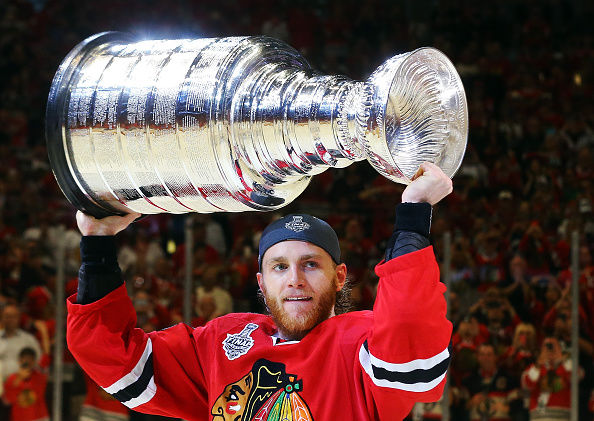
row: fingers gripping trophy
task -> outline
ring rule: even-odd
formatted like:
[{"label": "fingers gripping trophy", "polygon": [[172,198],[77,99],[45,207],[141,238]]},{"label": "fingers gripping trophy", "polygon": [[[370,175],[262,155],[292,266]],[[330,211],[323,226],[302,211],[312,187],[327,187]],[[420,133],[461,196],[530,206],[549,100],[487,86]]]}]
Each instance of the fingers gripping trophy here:
[{"label": "fingers gripping trophy", "polygon": [[120,33],[108,32],[92,36],[75,47],[63,61],[53,80],[47,107],[46,134],[50,161],[55,176],[66,197],[78,209],[97,218],[130,214],[235,212],[278,209],[292,202],[304,191],[313,176],[331,167],[340,168],[365,159],[383,176],[408,185],[424,162],[434,163],[451,178],[460,166],[466,147],[468,125],[467,104],[460,77],[446,55],[430,47],[388,58],[366,81],[355,81],[343,77],[318,74],[297,51],[280,41],[266,37],[237,37],[198,39],[135,41]]}]

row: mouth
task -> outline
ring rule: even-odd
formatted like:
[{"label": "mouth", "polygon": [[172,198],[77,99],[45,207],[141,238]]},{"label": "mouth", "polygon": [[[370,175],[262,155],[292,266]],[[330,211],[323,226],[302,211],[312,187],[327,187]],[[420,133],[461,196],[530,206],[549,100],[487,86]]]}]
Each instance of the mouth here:
[{"label": "mouth", "polygon": [[290,296],[292,297],[287,297],[282,301],[289,302],[305,302],[313,300],[313,297],[305,296]]}]

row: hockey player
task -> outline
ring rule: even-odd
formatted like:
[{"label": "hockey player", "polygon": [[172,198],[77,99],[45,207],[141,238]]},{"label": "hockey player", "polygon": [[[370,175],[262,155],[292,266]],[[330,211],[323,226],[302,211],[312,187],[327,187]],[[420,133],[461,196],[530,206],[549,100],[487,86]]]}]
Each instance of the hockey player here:
[{"label": "hockey player", "polygon": [[195,329],[183,324],[151,333],[135,328],[136,316],[117,265],[114,235],[126,228],[139,214],[97,220],[79,212],[76,220],[83,235],[78,293],[68,299],[68,345],[83,369],[103,388],[127,406],[137,411],[192,420],[233,421],[271,420],[359,421],[403,419],[417,401],[437,401],[442,393],[450,355],[451,323],[446,319],[445,286],[439,282],[439,269],[428,240],[432,206],[452,191],[452,182],[436,165],[425,163],[403,193],[396,212],[396,226],[383,261],[375,269],[380,279],[373,311],[353,312],[334,316],[335,294],[344,286],[347,268],[340,260],[340,250],[335,232],[327,223],[308,215],[291,215],[274,222],[264,230],[260,241],[258,282],[270,314],[228,314]]}]

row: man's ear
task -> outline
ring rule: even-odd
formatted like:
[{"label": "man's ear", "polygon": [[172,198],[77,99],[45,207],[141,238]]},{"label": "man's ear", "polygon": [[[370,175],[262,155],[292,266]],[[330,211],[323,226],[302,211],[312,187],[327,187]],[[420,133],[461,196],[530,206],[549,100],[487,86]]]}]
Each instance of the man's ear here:
[{"label": "man's ear", "polygon": [[259,272],[255,275],[257,276],[257,280],[259,288],[263,291],[263,276],[261,272]]},{"label": "man's ear", "polygon": [[342,264],[337,265],[335,271],[336,271],[337,279],[337,291],[341,291],[344,286],[346,282],[347,276],[347,269],[345,263],[340,263]]}]

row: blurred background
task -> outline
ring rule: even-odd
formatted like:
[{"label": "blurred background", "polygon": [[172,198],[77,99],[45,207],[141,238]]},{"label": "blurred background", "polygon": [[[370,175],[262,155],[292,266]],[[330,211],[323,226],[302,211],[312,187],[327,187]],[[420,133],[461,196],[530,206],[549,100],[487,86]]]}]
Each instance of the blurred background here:
[{"label": "blurred background", "polygon": [[[0,419],[37,420],[52,414],[56,333],[64,327],[56,325],[56,252],[59,239],[66,243],[64,272],[67,296],[75,292],[80,261],[75,213],[58,188],[48,164],[44,134],[45,103],[53,75],[68,51],[90,34],[113,29],[152,39],[266,34],[284,40],[301,51],[314,68],[328,74],[344,74],[355,79],[365,78],[388,57],[423,46],[434,46],[449,56],[463,79],[468,99],[470,120],[469,144],[464,161],[454,180],[454,192],[433,210],[432,242],[450,285],[450,318],[454,324],[453,354],[447,403],[416,405],[409,419],[503,420],[569,419],[571,359],[571,304],[579,313],[579,420],[594,420],[593,334],[594,330],[594,220],[592,210],[594,196],[593,3],[579,0],[431,1],[328,0],[324,1],[205,0],[197,1],[113,0],[92,1],[40,0],[6,0],[0,3],[0,242],[0,362],[2,405]],[[260,232],[275,215],[255,212],[247,214],[157,215],[144,218],[119,236],[119,261],[138,315],[138,326],[146,330],[161,329],[183,320],[184,230],[187,217],[193,220],[192,325],[196,327],[230,311],[262,311],[256,297],[257,247]],[[344,260],[349,268],[354,310],[372,309],[377,280],[372,268],[381,259],[403,187],[381,177],[366,162],[317,175],[301,197],[280,212],[305,211],[326,219],[339,233]],[[127,411],[86,378],[64,346],[62,377],[61,420],[142,420],[161,419]],[[571,302],[570,234],[577,230],[579,302]],[[444,233],[450,233],[449,264],[444,268]],[[17,376],[29,376],[30,389],[17,388]]]}]

